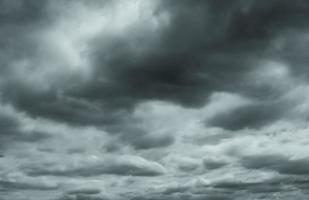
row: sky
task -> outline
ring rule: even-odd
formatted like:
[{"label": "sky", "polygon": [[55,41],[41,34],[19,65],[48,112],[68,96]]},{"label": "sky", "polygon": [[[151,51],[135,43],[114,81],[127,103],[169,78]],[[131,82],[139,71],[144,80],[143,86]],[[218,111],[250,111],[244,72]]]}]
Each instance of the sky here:
[{"label": "sky", "polygon": [[309,67],[309,1],[303,0],[94,0],[0,0],[0,200],[249,200],[272,200],[309,199]]}]

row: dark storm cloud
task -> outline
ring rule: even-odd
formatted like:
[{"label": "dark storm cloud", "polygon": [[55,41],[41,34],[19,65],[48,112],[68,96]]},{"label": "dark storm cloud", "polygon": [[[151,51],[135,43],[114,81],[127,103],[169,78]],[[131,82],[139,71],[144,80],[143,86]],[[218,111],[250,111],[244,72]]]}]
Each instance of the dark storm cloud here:
[{"label": "dark storm cloud", "polygon": [[11,116],[4,113],[1,113],[0,116],[0,129],[2,134],[8,134],[9,136],[10,132],[15,132],[16,130],[16,126],[17,128],[20,124],[18,120],[19,119],[14,118],[14,116]]},{"label": "dark storm cloud", "polygon": [[115,122],[119,122],[124,119],[123,115],[126,115],[126,112],[116,112],[111,113],[111,110],[107,108],[103,108],[99,110],[95,108],[89,103],[84,103],[83,101],[79,101],[79,99],[72,99],[62,95],[59,95],[56,89],[52,89],[45,91],[32,91],[32,89],[26,86],[15,85],[15,90],[11,90],[11,88],[4,89],[5,96],[3,97],[4,101],[12,103],[18,108],[23,110],[25,109],[29,112],[30,116],[36,117],[39,116],[54,119],[61,122],[65,122],[76,125],[83,125],[92,124],[96,125],[105,124],[114,124]]},{"label": "dark storm cloud", "polygon": [[[241,78],[254,67],[257,60],[267,56],[262,54],[269,45],[270,40],[275,38],[288,28],[302,28],[306,24],[304,20],[298,21],[298,18],[303,19],[307,6],[305,1],[290,2],[286,1],[272,1],[268,2],[254,1],[237,1],[232,3],[227,1],[217,3],[213,1],[183,1],[177,4],[173,1],[165,1],[155,14],[159,15],[167,11],[171,16],[171,22],[169,27],[158,33],[160,38],[150,36],[145,38],[137,30],[132,32],[128,39],[110,36],[110,42],[97,38],[94,54],[94,65],[98,67],[97,79],[86,88],[93,88],[79,94],[85,98],[98,99],[111,98],[112,106],[119,107],[131,105],[139,101],[147,99],[158,99],[171,101],[188,106],[197,106],[203,104],[209,93],[218,90],[240,90],[245,90],[237,92],[250,92],[241,87]],[[106,78],[106,82],[100,82],[100,76]],[[151,40],[156,42],[150,42],[152,47],[146,48]],[[109,49],[112,55],[106,53]],[[140,52],[140,48],[146,51]]]},{"label": "dark storm cloud", "polygon": [[281,118],[283,118],[289,107],[286,107],[286,103],[282,103],[279,101],[274,102],[263,102],[250,105],[246,105],[217,115],[207,121],[206,124],[211,126],[220,127],[230,130],[237,130],[245,128],[260,128],[273,122]]},{"label": "dark storm cloud", "polygon": [[33,23],[38,21],[46,16],[46,9],[45,11],[46,2],[42,1],[33,0],[29,1],[23,0],[4,0],[0,2],[1,7],[0,14],[1,18],[0,23],[3,25],[10,25],[8,26],[17,25],[21,25],[23,26],[28,23]]},{"label": "dark storm cloud", "polygon": [[283,174],[308,175],[309,171],[309,162],[308,158],[295,159],[280,155],[257,155],[255,156],[250,156],[242,158],[241,162],[244,167],[251,169],[258,169],[273,170]]},{"label": "dark storm cloud", "polygon": [[[91,100],[111,109],[132,108],[137,103],[142,101],[156,99],[175,102],[183,105],[196,107],[205,103],[209,94],[215,91],[225,90],[237,92],[258,99],[268,99],[272,93],[275,100],[280,91],[266,86],[262,88],[243,78],[254,68],[259,60],[270,59],[265,53],[271,45],[271,41],[282,36],[283,32],[291,30],[298,31],[307,28],[305,19],[309,4],[304,1],[291,2],[287,1],[236,1],[232,3],[227,1],[217,3],[213,1],[183,1],[177,4],[173,1],[164,1],[153,14],[158,17],[167,12],[170,16],[169,26],[155,33],[145,31],[138,26],[131,28],[127,36],[109,36],[105,38],[97,37],[92,44],[91,59],[97,73],[89,83],[80,88],[71,90],[68,94],[78,98]],[[226,126],[236,129],[246,126],[260,126],[268,123],[279,117],[280,113],[267,116],[255,106],[243,113],[249,118],[247,122],[227,122]],[[267,110],[268,105],[261,105],[261,110]]]},{"label": "dark storm cloud", "polygon": [[23,142],[35,142],[43,140],[48,138],[48,136],[46,133],[37,131],[27,131],[23,130],[22,126],[21,121],[17,116],[11,113],[12,114],[10,114],[3,109],[2,108],[0,115],[0,149],[5,149],[9,147],[14,143]]},{"label": "dark storm cloud", "polygon": [[48,20],[48,13],[46,9],[47,1],[40,1],[32,0],[28,1],[22,0],[4,0],[0,2],[0,27],[1,25],[0,34],[0,44],[1,48],[0,53],[0,59],[1,67],[0,71],[4,76],[0,77],[6,77],[5,74],[9,74],[12,63],[16,60],[25,58],[30,57],[29,59],[34,59],[32,52],[34,51],[36,46],[35,41],[28,35],[38,29],[43,28],[45,24]]},{"label": "dark storm cloud", "polygon": [[[168,26],[164,26],[159,30],[155,31],[143,30],[143,24],[133,24],[125,35],[110,35],[102,37],[98,36],[89,43],[88,55],[90,66],[96,73],[88,83],[78,83],[71,87],[59,88],[54,88],[41,92],[36,92],[30,87],[25,87],[22,81],[18,82],[14,81],[3,84],[4,100],[29,113],[33,116],[39,116],[76,124],[103,124],[116,123],[124,117],[120,114],[115,114],[120,110],[133,108],[136,103],[147,100],[157,99],[175,102],[187,106],[199,106],[205,103],[209,94],[215,91],[230,90],[249,95],[257,96],[252,90],[245,88],[246,84],[243,78],[255,65],[259,59],[269,59],[264,53],[270,45],[270,41],[282,35],[285,31],[292,30],[299,31],[307,28],[306,18],[309,5],[306,1],[298,0],[294,2],[273,0],[274,1],[224,1],[219,3],[212,0],[207,1],[182,1],[181,3],[173,1],[163,1],[152,14],[155,19],[167,13],[169,17]],[[20,18],[34,24],[39,20],[48,18],[48,12],[43,12],[46,4],[35,1],[30,1],[29,5],[23,2],[12,12],[4,11],[10,9],[10,3],[6,3],[2,12],[9,24]],[[26,40],[29,44],[22,44],[23,48],[40,45],[37,41]],[[17,44],[7,44],[7,49],[16,49],[9,56],[20,52],[19,48],[10,48]],[[25,55],[29,61],[36,60],[32,55]],[[10,65],[10,60],[5,59],[6,65]],[[33,31],[24,28],[27,34]],[[258,97],[263,98],[264,94],[260,93]],[[96,105],[96,109],[92,109],[91,105]],[[4,30],[11,30],[7,26]],[[57,91],[61,90],[61,96]]]}]

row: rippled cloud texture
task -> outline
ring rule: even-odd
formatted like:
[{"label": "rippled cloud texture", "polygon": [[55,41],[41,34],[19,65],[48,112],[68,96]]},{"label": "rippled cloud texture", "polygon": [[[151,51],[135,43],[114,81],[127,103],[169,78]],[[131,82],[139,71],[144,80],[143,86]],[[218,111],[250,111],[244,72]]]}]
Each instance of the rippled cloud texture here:
[{"label": "rippled cloud texture", "polygon": [[303,0],[105,0],[0,0],[0,200],[189,200],[308,199],[309,195],[309,67],[309,1]]}]

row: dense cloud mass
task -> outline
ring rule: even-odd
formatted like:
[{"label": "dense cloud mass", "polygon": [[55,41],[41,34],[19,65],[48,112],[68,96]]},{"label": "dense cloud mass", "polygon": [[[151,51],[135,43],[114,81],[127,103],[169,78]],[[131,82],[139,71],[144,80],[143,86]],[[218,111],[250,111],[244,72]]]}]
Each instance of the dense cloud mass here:
[{"label": "dense cloud mass", "polygon": [[74,1],[56,0],[0,0],[0,199],[7,200],[126,200],[190,200],[305,199],[309,198],[309,139],[308,135],[309,103],[308,49],[309,45],[309,0],[154,0],[78,0]]}]

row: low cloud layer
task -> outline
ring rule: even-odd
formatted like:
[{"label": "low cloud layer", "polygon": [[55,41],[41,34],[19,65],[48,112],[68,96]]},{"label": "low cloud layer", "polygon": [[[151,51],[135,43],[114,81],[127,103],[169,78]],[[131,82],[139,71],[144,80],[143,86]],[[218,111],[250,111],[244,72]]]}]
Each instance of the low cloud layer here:
[{"label": "low cloud layer", "polygon": [[118,157],[103,159],[94,156],[87,160],[80,160],[84,158],[77,158],[72,165],[72,163],[66,163],[63,161],[61,161],[54,166],[53,164],[43,163],[38,164],[38,166],[33,165],[27,166],[24,169],[29,176],[40,176],[44,175],[59,176],[95,176],[103,174],[125,175],[140,176],[156,176],[164,174],[164,168],[157,163],[148,161],[140,157]]},{"label": "low cloud layer", "polygon": [[220,1],[212,0],[133,0],[123,1],[79,0],[75,1],[1,0],[0,6],[0,199],[67,200],[97,199],[165,200],[232,199],[308,199],[309,136],[307,122],[309,118],[308,100],[309,84],[308,73],[309,23],[309,3],[304,0],[224,0]]}]

